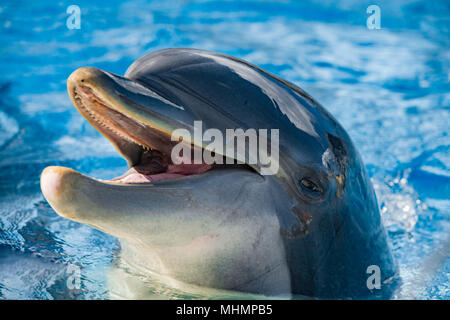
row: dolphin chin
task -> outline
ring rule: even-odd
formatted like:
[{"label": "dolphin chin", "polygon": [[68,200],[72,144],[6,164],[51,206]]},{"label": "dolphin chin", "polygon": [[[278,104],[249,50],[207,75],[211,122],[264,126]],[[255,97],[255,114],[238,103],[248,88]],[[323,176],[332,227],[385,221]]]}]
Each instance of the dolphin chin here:
[{"label": "dolphin chin", "polygon": [[[108,139],[128,164],[129,170],[121,176],[108,180],[94,179],[68,168],[48,167],[41,174],[41,189],[49,204],[62,216],[91,226],[119,238],[133,252],[131,260],[137,259],[150,274],[194,286],[274,296],[299,295],[324,298],[372,298],[388,297],[393,289],[389,282],[396,274],[396,268],[382,223],[374,191],[362,160],[346,132],[326,110],[304,91],[292,84],[242,60],[214,52],[191,49],[167,49],[151,53],[134,62],[123,77],[96,68],[86,67],[74,71],[67,81],[68,93],[74,105],[86,120]],[[232,160],[208,165],[205,161],[182,165],[173,160],[172,150],[179,141],[171,141],[173,130],[182,129],[195,136],[194,121],[201,120],[204,128],[224,133],[229,129],[279,129],[279,170],[272,175],[262,175],[262,163],[239,162],[238,156],[217,150],[218,158]],[[379,290],[369,286],[368,272],[374,266],[379,267],[378,281],[383,284]],[[206,145],[185,136],[180,138],[193,149],[203,151]]]}]

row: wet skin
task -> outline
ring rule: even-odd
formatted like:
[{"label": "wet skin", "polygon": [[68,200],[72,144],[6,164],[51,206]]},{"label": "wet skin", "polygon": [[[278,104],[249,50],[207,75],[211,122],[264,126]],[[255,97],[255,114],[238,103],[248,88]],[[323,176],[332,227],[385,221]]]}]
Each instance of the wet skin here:
[{"label": "wet skin", "polygon": [[[77,70],[68,79],[68,92],[75,106],[86,119],[111,142],[127,161],[130,170],[121,177],[107,181],[93,179],[67,168],[47,167],[41,177],[42,192],[58,214],[89,225],[124,240],[153,271],[184,282],[201,286],[269,295],[297,294],[325,298],[355,298],[387,296],[390,292],[388,284],[379,291],[368,290],[366,283],[368,265],[380,266],[382,281],[392,277],[396,270],[386,237],[373,188],[361,159],[345,131],[327,111],[298,87],[239,59],[213,52],[189,49],[167,49],[151,53],[134,62],[123,77],[88,66]],[[173,165],[170,155],[175,142],[170,140],[172,130],[183,128],[192,133],[195,120],[201,120],[205,129],[216,128],[225,134],[225,129],[279,129],[279,171],[274,175],[260,175],[262,164],[242,165]]]}]

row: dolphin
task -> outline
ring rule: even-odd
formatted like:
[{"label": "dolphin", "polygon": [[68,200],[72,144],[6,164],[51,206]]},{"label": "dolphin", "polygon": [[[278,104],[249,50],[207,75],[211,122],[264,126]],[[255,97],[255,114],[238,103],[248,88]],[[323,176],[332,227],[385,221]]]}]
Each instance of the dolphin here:
[{"label": "dolphin", "polygon": [[[124,175],[107,181],[89,177],[71,169],[53,166],[45,168],[41,176],[41,190],[52,208],[63,217],[86,224],[118,238],[133,252],[132,259],[138,260],[153,274],[195,286],[273,296],[298,295],[321,298],[367,298],[386,297],[397,270],[382,222],[374,190],[361,158],[348,135],[335,118],[310,96],[295,85],[240,59],[220,53],[194,49],[174,48],[152,52],[135,61],[122,77],[93,67],[83,67],[73,72],[67,80],[68,93],[74,105],[90,124],[109,140],[127,162],[129,169]],[[207,164],[175,164],[170,154],[177,142],[170,138],[173,131],[182,128],[193,134],[194,122],[200,120],[204,129],[215,129],[223,133],[228,129],[279,129],[277,170],[270,174],[261,174],[264,164],[243,162]],[[202,150],[205,146],[195,141],[187,141],[193,149]],[[378,277],[379,287],[368,285],[374,276]],[[369,270],[378,270],[378,274],[372,275]]]}]

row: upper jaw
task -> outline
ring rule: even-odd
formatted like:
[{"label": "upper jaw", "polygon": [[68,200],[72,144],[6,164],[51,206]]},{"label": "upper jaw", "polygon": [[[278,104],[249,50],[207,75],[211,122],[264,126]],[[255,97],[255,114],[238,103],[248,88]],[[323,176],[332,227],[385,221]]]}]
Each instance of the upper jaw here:
[{"label": "upper jaw", "polygon": [[[122,176],[105,182],[112,183],[145,183],[203,173],[209,170],[214,166],[204,164],[172,165],[171,154],[172,148],[179,141],[171,141],[171,131],[177,128],[184,127],[183,123],[169,118],[174,106],[148,89],[133,81],[95,68],[86,67],[79,69],[72,73],[67,82],[69,95],[74,105],[87,121],[111,142],[122,156],[126,159],[130,170]],[[153,110],[164,107],[160,104],[164,104],[166,114]]]},{"label": "upper jaw", "polygon": [[[189,111],[172,103],[151,90],[132,80],[98,69],[90,67],[84,67],[73,72],[67,81],[68,93],[74,105],[87,121],[111,142],[117,150],[126,160],[130,169],[125,175],[108,181],[110,183],[127,183],[131,181],[130,174],[135,178],[132,182],[143,183],[176,178],[187,175],[194,175],[204,173],[214,167],[205,163],[198,164],[176,165],[172,164],[172,147],[180,141],[172,141],[172,132],[177,129],[186,129],[189,133],[192,129],[193,119],[189,120]],[[194,147],[204,148],[202,144]],[[187,139],[191,139],[190,135]]]},{"label": "upper jaw", "polygon": [[160,106],[164,104],[166,108],[174,108],[160,97],[147,88],[125,78],[92,67],[84,67],[73,72],[67,82],[68,93],[74,105],[87,121],[108,139],[125,159],[130,167],[139,163],[143,151],[152,149],[158,150],[163,154],[168,155],[173,145],[170,140],[171,131],[183,125],[174,120],[169,118],[160,113],[153,111],[150,106]]}]

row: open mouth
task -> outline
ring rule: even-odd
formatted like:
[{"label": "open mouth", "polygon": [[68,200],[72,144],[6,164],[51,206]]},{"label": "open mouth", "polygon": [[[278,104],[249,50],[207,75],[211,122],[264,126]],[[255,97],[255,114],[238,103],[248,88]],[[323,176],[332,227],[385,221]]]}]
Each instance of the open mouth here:
[{"label": "open mouth", "polygon": [[131,118],[114,109],[89,86],[80,84],[72,87],[71,96],[76,107],[83,116],[103,135],[112,142],[128,162],[130,169],[121,176],[107,181],[114,183],[145,183],[178,178],[205,173],[217,166],[204,163],[198,164],[173,164],[171,157],[171,151],[176,142],[171,141],[169,136],[153,127]]}]

